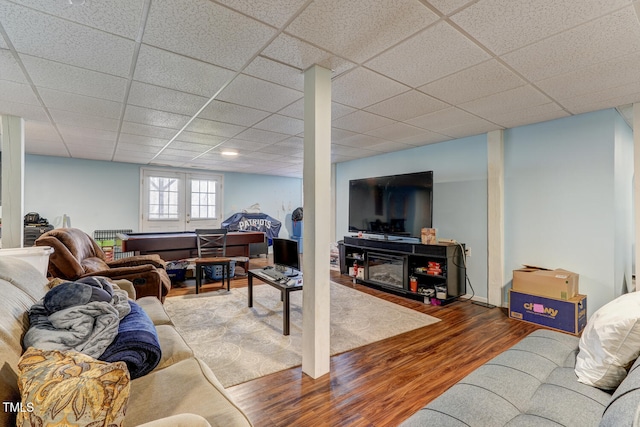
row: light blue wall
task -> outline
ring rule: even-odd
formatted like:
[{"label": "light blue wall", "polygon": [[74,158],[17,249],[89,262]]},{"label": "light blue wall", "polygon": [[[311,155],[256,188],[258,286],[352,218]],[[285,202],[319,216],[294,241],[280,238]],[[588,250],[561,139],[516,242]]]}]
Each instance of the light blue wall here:
[{"label": "light blue wall", "polygon": [[471,251],[471,255],[467,260],[468,276],[476,295],[486,299],[487,293],[487,150],[486,135],[481,135],[363,159],[336,164],[336,241],[348,234],[349,182],[352,179],[432,170],[434,174],[433,215],[433,227],[438,229],[438,237],[454,239],[465,244]]},{"label": "light blue wall", "polygon": [[224,209],[226,218],[235,213],[243,210],[256,203],[260,205],[261,211],[282,222],[279,237],[290,237],[292,230],[291,213],[298,207],[302,206],[302,179],[252,174],[230,173],[225,173],[225,200]]},{"label": "light blue wall", "polygon": [[[25,212],[36,211],[56,227],[62,226],[62,217],[64,213],[71,217],[71,225],[92,234],[95,229],[132,229],[137,232],[139,225],[140,193],[140,165],[132,164],[31,155],[27,155],[25,161]],[[286,226],[285,219],[297,207],[302,205],[302,179],[237,173],[224,173],[224,219],[238,211],[259,202],[263,212],[283,222],[280,235],[288,238],[290,225]]]},{"label": "light blue wall", "polygon": [[[588,315],[612,299],[620,288],[625,262],[616,261],[616,254],[631,251],[628,242],[616,241],[616,237],[628,232],[630,217],[630,183],[616,185],[616,173],[620,174],[622,182],[629,173],[629,163],[619,159],[620,167],[616,172],[616,119],[619,115],[613,110],[605,110],[512,129],[505,131],[505,276],[511,279],[512,271],[524,264],[536,265],[549,268],[563,268],[580,274],[580,292],[587,295]],[[620,155],[628,155],[628,131],[626,135],[620,134]]]}]

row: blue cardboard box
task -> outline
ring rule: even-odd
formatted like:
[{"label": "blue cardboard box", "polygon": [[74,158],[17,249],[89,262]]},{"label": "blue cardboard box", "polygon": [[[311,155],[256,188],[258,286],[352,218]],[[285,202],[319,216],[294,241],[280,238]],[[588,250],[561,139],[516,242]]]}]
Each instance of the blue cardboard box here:
[{"label": "blue cardboard box", "polygon": [[509,290],[509,317],[576,335],[579,335],[585,327],[587,320],[587,296],[579,294],[567,300],[556,299],[533,295],[521,292]]}]

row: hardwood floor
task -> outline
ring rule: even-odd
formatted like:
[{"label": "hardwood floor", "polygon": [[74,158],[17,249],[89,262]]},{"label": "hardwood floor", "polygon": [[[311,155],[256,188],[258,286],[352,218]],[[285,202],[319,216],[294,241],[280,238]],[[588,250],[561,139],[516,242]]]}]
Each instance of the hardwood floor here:
[{"label": "hardwood floor", "polygon": [[[300,366],[228,388],[228,392],[234,400],[248,415],[256,427],[315,426],[396,426],[470,372],[539,327],[508,318],[506,310],[498,308],[491,309],[465,301],[458,301],[446,306],[431,306],[352,283],[349,277],[332,271],[331,280],[367,293],[439,318],[441,322],[332,357],[330,373],[314,380],[302,373]],[[191,283],[188,287],[171,289],[170,296],[196,292]],[[251,259],[252,268],[266,265],[267,259]],[[203,285],[202,292],[220,288],[220,282]],[[246,286],[246,279],[232,279],[232,287]]]}]

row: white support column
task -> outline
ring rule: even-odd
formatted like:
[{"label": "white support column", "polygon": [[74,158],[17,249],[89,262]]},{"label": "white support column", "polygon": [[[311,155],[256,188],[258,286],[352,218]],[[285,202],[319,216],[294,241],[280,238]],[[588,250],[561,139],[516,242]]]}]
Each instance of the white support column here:
[{"label": "white support column", "polygon": [[487,204],[488,230],[488,278],[487,303],[498,307],[502,306],[502,287],[505,283],[504,278],[504,132],[500,130],[487,132],[488,172],[487,184],[488,198]]},{"label": "white support column", "polygon": [[304,277],[303,306],[302,371],[306,374],[315,379],[329,372],[330,364],[330,261],[331,191],[331,70],[315,65],[304,72],[304,159],[303,168],[304,214],[303,271]]},{"label": "white support column", "polygon": [[635,254],[634,265],[635,267],[633,273],[636,277],[636,291],[639,289],[638,284],[638,276],[640,265],[640,189],[640,103],[633,103],[633,129],[634,151],[634,187],[633,191],[634,199],[634,215],[635,237],[634,242]]},{"label": "white support column", "polygon": [[20,117],[4,115],[0,117],[2,128],[1,136],[2,158],[1,170],[2,182],[2,248],[18,248],[23,246],[24,224],[23,220],[24,212],[24,121]]}]

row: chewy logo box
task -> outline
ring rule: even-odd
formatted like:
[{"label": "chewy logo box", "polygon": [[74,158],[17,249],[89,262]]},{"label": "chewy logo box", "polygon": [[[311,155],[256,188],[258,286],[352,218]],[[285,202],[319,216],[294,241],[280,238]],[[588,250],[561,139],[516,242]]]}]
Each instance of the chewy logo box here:
[{"label": "chewy logo box", "polygon": [[577,295],[567,300],[548,298],[510,290],[509,293],[509,317],[544,326],[576,335],[580,334],[586,325],[587,319],[587,299],[586,295]]}]

